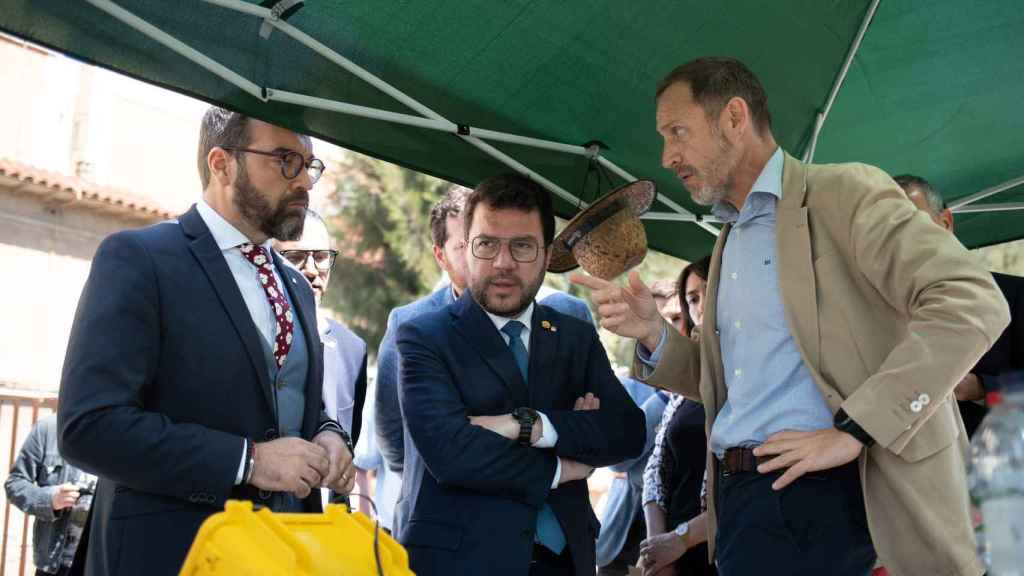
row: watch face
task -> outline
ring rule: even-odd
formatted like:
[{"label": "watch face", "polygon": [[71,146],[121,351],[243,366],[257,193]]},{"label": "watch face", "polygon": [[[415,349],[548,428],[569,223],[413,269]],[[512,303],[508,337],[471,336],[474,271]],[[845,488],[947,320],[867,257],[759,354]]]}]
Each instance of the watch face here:
[{"label": "watch face", "polygon": [[520,421],[535,422],[538,418],[538,414],[534,409],[526,407],[521,407],[513,410],[513,417]]}]

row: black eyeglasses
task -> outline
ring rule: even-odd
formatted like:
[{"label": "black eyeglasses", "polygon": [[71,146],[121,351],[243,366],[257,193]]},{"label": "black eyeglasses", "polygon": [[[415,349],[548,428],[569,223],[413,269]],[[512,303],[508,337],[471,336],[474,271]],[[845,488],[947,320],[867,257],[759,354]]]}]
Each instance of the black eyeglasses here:
[{"label": "black eyeglasses", "polygon": [[281,252],[281,256],[287,260],[300,270],[305,266],[308,259],[312,257],[315,267],[321,271],[327,271],[332,269],[338,253],[336,250],[286,250]]},{"label": "black eyeglasses", "polygon": [[314,158],[307,162],[301,153],[293,151],[270,152],[244,148],[228,147],[220,147],[228,151],[257,154],[277,158],[280,162],[282,176],[288,180],[297,178],[304,168],[311,181],[311,185],[317,182],[325,170],[325,165],[321,160]]},{"label": "black eyeglasses", "polygon": [[472,239],[471,246],[472,253],[476,258],[486,260],[493,260],[499,255],[503,245],[507,243],[513,260],[520,263],[528,263],[533,262],[537,259],[540,249],[539,245],[533,238],[519,238],[505,239],[481,235]]}]

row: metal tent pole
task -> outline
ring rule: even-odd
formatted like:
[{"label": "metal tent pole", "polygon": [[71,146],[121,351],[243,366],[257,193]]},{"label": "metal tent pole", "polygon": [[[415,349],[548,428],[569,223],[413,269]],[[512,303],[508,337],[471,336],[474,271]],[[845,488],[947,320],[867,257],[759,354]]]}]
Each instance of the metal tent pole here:
[{"label": "metal tent pole", "polygon": [[990,204],[966,206],[951,210],[956,214],[973,213],[996,212],[1020,210],[1024,210],[1024,202],[1017,202],[1013,203]]},{"label": "metal tent pole", "polygon": [[972,211],[965,208],[969,205],[981,200],[1008,190],[1024,185],[1024,176],[1005,182],[953,202],[949,203],[949,208],[954,212],[968,212]]},{"label": "metal tent pole", "polygon": [[843,84],[855,57],[862,43],[864,37],[881,0],[873,0],[847,53],[842,66],[829,94],[824,109],[816,115],[815,123],[810,142],[805,150],[803,157],[804,163],[813,161],[817,142],[824,124]]}]

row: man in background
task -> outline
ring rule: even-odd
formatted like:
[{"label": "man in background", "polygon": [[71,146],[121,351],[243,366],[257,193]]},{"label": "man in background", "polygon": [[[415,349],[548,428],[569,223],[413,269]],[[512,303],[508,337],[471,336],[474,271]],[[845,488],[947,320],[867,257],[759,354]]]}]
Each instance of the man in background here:
[{"label": "man in background", "polygon": [[37,576],[65,576],[69,571],[82,535],[95,488],[96,478],[67,463],[58,453],[57,444],[56,415],[50,415],[42,418],[35,423],[21,448],[4,485],[8,500],[25,513],[34,517],[33,536],[33,559]]},{"label": "man in background", "polygon": [[324,346],[324,372],[323,395],[324,406],[328,416],[336,420],[349,434],[353,444],[358,443],[361,430],[362,408],[365,400],[367,387],[367,348],[365,341],[345,326],[332,318],[322,307],[323,296],[327,289],[338,252],[335,248],[326,223],[317,212],[307,209],[302,235],[296,240],[275,242],[275,246],[281,256],[302,273],[312,288],[317,309],[318,331]]},{"label": "man in background", "polygon": [[[1009,304],[1010,310],[1010,324],[993,345],[954,389],[960,412],[969,436],[972,436],[987,412],[984,402],[986,392],[997,390],[999,386],[998,381],[1001,374],[1024,370],[1024,320],[1019,319],[1024,313],[1024,278],[992,271],[992,276]],[[953,234],[954,218],[942,197],[923,177],[905,174],[894,178],[917,208],[927,214],[936,224]]]}]

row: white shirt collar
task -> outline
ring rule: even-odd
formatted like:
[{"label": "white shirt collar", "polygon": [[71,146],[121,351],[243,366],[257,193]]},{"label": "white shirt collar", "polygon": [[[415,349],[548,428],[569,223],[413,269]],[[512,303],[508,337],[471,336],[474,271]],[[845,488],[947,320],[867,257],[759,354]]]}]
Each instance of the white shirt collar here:
[{"label": "white shirt collar", "polygon": [[521,314],[514,318],[499,316],[484,310],[499,331],[509,322],[516,319],[524,325],[524,332],[528,333],[531,328],[532,315],[534,308],[534,304],[532,301],[530,304]]},{"label": "white shirt collar", "polygon": [[[223,251],[229,250],[252,241],[218,213],[203,199],[199,199],[196,205],[197,211],[209,229],[218,247]],[[269,252],[272,240],[268,238],[262,245]]]}]

